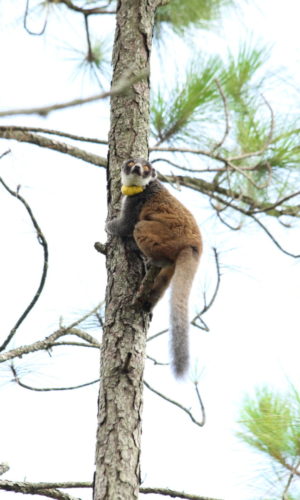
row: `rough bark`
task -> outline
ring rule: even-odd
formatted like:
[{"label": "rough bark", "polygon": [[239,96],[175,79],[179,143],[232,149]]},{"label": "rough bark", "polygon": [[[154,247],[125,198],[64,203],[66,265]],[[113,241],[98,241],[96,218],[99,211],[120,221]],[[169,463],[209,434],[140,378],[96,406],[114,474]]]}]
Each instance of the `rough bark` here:
[{"label": "rough bark", "polygon": [[[96,469],[94,485],[94,500],[133,500],[138,498],[140,478],[140,447],[143,377],[146,333],[148,324],[148,316],[131,305],[144,273],[144,266],[142,260],[117,238],[110,238],[107,247],[107,268],[108,280],[106,292],[106,313],[101,356],[101,381],[99,397],[96,457]],[[111,126],[109,138],[109,153],[107,177],[109,217],[115,216],[120,206],[120,166],[124,159],[134,156],[148,157],[149,101],[149,78],[147,76],[135,82],[126,94],[111,97]],[[113,87],[120,79],[133,77],[149,73],[149,63],[155,10],[159,0],[119,0],[117,11],[115,39],[113,53]]]}]

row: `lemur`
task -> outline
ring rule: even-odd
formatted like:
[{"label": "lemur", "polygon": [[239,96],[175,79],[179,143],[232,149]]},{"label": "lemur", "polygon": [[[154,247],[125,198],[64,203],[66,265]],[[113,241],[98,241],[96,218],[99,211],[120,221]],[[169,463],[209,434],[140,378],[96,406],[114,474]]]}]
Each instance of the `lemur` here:
[{"label": "lemur", "polygon": [[188,301],[193,279],[195,275],[202,250],[202,243],[200,231],[193,216],[157,179],[157,174],[151,163],[142,158],[131,158],[123,163],[121,170],[122,190],[124,197],[120,216],[107,224],[107,232],[124,238],[132,237],[141,253],[148,259],[150,263],[161,268],[147,297],[146,309],[151,311],[162,296],[172,280],[171,305],[171,343],[172,365],[175,376],[181,377],[185,375],[189,365],[188,318]]}]

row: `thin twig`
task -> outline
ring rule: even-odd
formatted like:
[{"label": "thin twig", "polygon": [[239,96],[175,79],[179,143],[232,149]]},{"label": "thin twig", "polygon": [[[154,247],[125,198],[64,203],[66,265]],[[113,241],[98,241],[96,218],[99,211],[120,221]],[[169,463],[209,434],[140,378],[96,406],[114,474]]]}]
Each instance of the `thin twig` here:
[{"label": "thin twig", "polygon": [[282,496],[282,500],[289,500],[288,491],[294,478],[296,471],[299,468],[300,464],[300,458],[296,463],[294,469],[290,474],[286,485],[283,492]]},{"label": "thin twig", "polygon": [[116,14],[116,10],[108,11],[103,8],[96,8],[86,9],[82,7],[80,7],[74,4],[69,0],[59,0],[65,5],[72,10],[83,14],[86,16],[100,14]]},{"label": "thin twig", "polygon": [[[220,287],[221,279],[220,266],[218,253],[216,248],[213,247],[216,268],[217,280],[215,289],[211,299],[207,305],[205,300],[203,309],[195,316],[191,322],[192,325],[197,327],[206,331],[210,331],[209,330],[207,326],[204,322],[201,317],[204,314],[210,309],[214,302],[217,296]],[[202,322],[203,326],[197,324],[198,319]]]},{"label": "thin twig", "polygon": [[67,335],[74,335],[94,345],[100,345],[92,336],[78,329],[75,327],[97,311],[99,304],[93,310],[78,319],[68,326],[63,328],[63,326],[53,333],[44,339],[35,342],[31,344],[19,347],[6,352],[0,355],[0,363],[2,363],[20,356],[42,350],[46,350],[52,347],[53,344],[61,337]]},{"label": "thin twig", "polygon": [[143,494],[156,494],[168,496],[174,498],[179,498],[187,500],[218,500],[213,498],[204,496],[195,495],[168,489],[164,488],[149,488],[141,487],[139,491]]},{"label": "thin twig", "polygon": [[47,275],[48,267],[48,247],[47,242],[44,236],[30,207],[24,198],[19,194],[19,190],[15,191],[11,190],[3,180],[4,179],[0,178],[0,182],[4,187],[11,195],[19,200],[23,205],[28,213],[37,235],[38,242],[42,246],[43,250],[43,257],[44,257],[42,273],[39,285],[37,290],[35,294],[27,307],[21,315],[12,329],[6,339],[0,347],[0,352],[4,350],[7,346],[16,333],[19,327],[28,315],[33,308],[37,302],[43,290],[45,283]]},{"label": "thin twig", "polygon": [[218,79],[215,79],[216,86],[217,86],[222,99],[223,103],[225,118],[225,129],[224,134],[221,140],[212,148],[211,152],[213,153],[218,149],[223,146],[224,143],[230,131],[229,116],[227,101],[226,97],[220,83]]},{"label": "thin twig", "polygon": [[148,77],[148,71],[141,71],[136,75],[132,75],[130,71],[121,78],[115,84],[110,91],[108,91],[85,98],[76,99],[62,103],[47,106],[27,109],[0,111],[0,117],[7,116],[29,114],[37,114],[43,116],[47,116],[50,112],[77,106],[85,104],[106,98],[120,95],[126,92],[131,86],[140,81]]},{"label": "thin twig", "polygon": [[39,36],[43,35],[45,32],[47,24],[49,12],[49,3],[51,2],[46,2],[46,4],[47,12],[46,12],[44,24],[40,32],[35,32],[31,31],[28,27],[28,23],[29,5],[29,1],[31,0],[27,0],[25,10],[23,24],[24,28],[30,35]]},{"label": "thin twig", "polygon": [[16,369],[15,367],[12,363],[10,367],[13,374],[13,380],[21,387],[32,391],[39,392],[40,392],[63,391],[81,389],[94,384],[99,383],[99,378],[90,382],[74,386],[66,387],[44,388],[39,388],[28,385],[22,382],[19,377]]},{"label": "thin twig", "polygon": [[165,363],[157,361],[156,359],[148,355],[146,357],[154,363],[154,365],[164,366],[168,366],[169,364],[170,363]]},{"label": "thin twig", "polygon": [[144,380],[144,385],[150,390],[163,399],[176,406],[188,414],[188,415],[192,421],[194,423],[200,427],[201,427],[205,424],[201,421],[202,422],[197,421],[193,415],[189,410],[179,403],[169,398],[152,387]]},{"label": "thin twig", "polygon": [[250,216],[264,231],[270,238],[275,245],[285,254],[293,258],[300,258],[300,254],[294,254],[284,249],[274,237],[272,234],[262,222],[257,218],[254,215],[250,214]]},{"label": "thin twig", "polygon": [[202,419],[201,423],[203,427],[204,426],[206,422],[206,414],[205,409],[200,393],[198,385],[198,384],[197,380],[194,384],[195,390],[200,407],[202,415]]},{"label": "thin twig", "polygon": [[147,342],[149,342],[162,335],[166,333],[167,331],[168,333],[168,329],[165,329],[151,336],[147,339]]},{"label": "thin twig", "polygon": [[274,130],[275,123],[273,110],[271,106],[265,97],[261,94],[261,96],[264,101],[270,112],[270,127],[268,136],[265,142],[262,147],[258,150],[253,152],[245,153],[230,158],[230,161],[239,161],[248,158],[262,155],[267,149],[271,143],[272,141]]}]

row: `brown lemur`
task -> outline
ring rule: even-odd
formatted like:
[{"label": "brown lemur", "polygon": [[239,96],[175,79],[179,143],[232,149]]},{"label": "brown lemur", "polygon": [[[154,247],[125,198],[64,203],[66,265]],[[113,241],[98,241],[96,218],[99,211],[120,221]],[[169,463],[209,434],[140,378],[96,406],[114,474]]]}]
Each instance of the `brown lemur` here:
[{"label": "brown lemur", "polygon": [[147,297],[147,301],[144,305],[146,310],[151,310],[162,296],[172,280],[171,305],[171,343],[172,365],[175,375],[180,377],[186,373],[189,364],[188,319],[188,301],[193,279],[195,275],[202,250],[202,243],[199,229],[193,216],[157,179],[157,174],[151,163],[142,158],[131,158],[123,163],[121,172],[123,200],[120,217],[107,223],[107,232],[125,238],[132,237],[141,253],[148,259],[150,263],[161,268]]}]

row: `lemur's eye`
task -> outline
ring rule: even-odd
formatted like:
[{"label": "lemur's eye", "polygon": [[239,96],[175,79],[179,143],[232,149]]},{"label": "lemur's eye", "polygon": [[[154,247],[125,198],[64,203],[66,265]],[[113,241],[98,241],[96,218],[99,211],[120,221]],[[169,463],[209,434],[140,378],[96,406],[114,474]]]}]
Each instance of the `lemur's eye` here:
[{"label": "lemur's eye", "polygon": [[145,172],[149,172],[150,171],[150,167],[147,165],[143,165],[143,168]]},{"label": "lemur's eye", "polygon": [[129,161],[127,165],[130,167],[134,166],[134,162],[132,161],[130,161],[130,163]]}]

